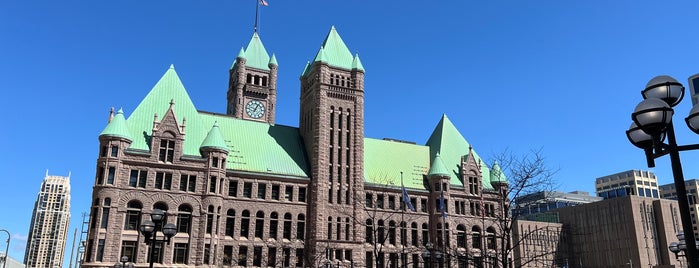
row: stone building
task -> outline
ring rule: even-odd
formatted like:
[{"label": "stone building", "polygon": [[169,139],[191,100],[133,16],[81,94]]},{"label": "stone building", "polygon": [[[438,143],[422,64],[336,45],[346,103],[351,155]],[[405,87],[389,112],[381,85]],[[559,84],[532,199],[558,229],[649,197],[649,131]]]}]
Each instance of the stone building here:
[{"label": "stone building", "polygon": [[[699,201],[698,203],[697,198],[699,187],[699,180],[695,179],[691,179],[689,180],[685,180],[685,184],[687,195],[688,200],[690,208],[690,216],[692,220],[694,232],[695,237],[699,237],[698,225],[699,219],[699,214],[695,213],[699,210]],[[670,183],[663,185],[659,186],[661,198],[668,199],[677,200],[677,192],[674,183]]]},{"label": "stone building", "polygon": [[[442,117],[425,145],[391,139],[364,138],[364,69],[358,55],[352,55],[334,27],[329,32],[312,62],[307,63],[300,76],[299,127],[275,125],[276,94],[277,88],[278,63],[274,54],[270,56],[256,32],[247,47],[241,49],[230,70],[226,114],[197,111],[172,65],[127,119],[123,111],[111,112],[109,122],[98,138],[100,142],[84,267],[110,267],[123,255],[143,266],[152,257],[157,267],[318,267],[330,264],[335,267],[424,267],[426,260],[441,268],[450,265],[479,266],[498,249],[494,221],[502,212],[502,201],[508,183],[497,166],[489,169],[446,116]],[[154,208],[166,210],[167,222],[177,224],[177,232],[170,244],[158,245],[151,253],[137,229]]]},{"label": "stone building", "polygon": [[24,261],[25,267],[61,267],[63,262],[70,218],[70,175],[66,177],[49,175],[47,171],[36,200],[32,215],[26,246]]}]

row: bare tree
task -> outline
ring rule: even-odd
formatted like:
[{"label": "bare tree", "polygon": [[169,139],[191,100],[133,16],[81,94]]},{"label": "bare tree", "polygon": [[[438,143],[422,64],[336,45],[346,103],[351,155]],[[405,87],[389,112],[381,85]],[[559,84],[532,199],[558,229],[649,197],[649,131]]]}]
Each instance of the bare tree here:
[{"label": "bare tree", "polygon": [[507,187],[502,187],[499,201],[500,213],[495,213],[495,223],[500,244],[499,248],[498,257],[494,259],[496,267],[523,267],[546,256],[555,254],[556,250],[538,252],[536,257],[519,260],[513,260],[514,250],[521,245],[541,232],[549,231],[548,227],[532,229],[520,234],[516,237],[513,236],[513,225],[520,216],[520,205],[516,201],[527,195],[539,192],[548,193],[557,186],[553,178],[557,171],[549,168],[543,155],[541,149],[530,151],[522,155],[515,154],[507,150],[492,157],[499,165],[503,175],[507,178]]}]

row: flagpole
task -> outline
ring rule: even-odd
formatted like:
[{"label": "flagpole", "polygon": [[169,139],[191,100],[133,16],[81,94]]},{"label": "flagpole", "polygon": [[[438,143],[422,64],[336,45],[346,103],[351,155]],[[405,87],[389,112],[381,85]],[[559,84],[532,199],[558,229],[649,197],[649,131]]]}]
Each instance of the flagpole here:
[{"label": "flagpole", "polygon": [[446,211],[447,205],[443,195],[444,184],[440,185],[441,202],[441,206],[442,230],[442,257],[440,261],[440,262],[445,263],[444,259],[446,258],[447,241],[446,236],[446,225],[445,221]]},{"label": "flagpole", "polygon": [[259,0],[255,0],[256,4],[256,13],[254,27],[254,31],[256,34],[258,26],[259,12],[259,7],[260,3]]}]

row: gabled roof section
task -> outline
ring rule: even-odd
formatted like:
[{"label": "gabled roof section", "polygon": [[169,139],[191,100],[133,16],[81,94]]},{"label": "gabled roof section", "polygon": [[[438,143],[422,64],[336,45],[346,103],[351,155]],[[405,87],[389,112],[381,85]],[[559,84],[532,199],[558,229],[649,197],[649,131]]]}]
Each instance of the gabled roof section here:
[{"label": "gabled roof section", "polygon": [[[460,179],[461,173],[461,160],[462,156],[468,155],[470,145],[453,124],[446,115],[443,115],[426,144],[430,149],[430,159],[434,158],[438,152],[450,177],[450,183],[454,185],[464,186]],[[487,189],[492,189],[489,176],[490,172],[487,165],[482,165],[481,170],[483,175],[482,182],[483,187]],[[472,153],[475,161],[481,161],[481,159],[473,149]]]},{"label": "gabled roof section", "polygon": [[353,61],[354,59],[350,51],[338,33],[334,26],[332,26],[322,45],[324,52],[325,59],[330,66],[332,66],[346,69],[351,70],[353,66]]},{"label": "gabled roof section", "polygon": [[269,70],[268,65],[270,61],[270,57],[265,48],[257,32],[255,32],[248,45],[245,51],[245,56],[247,61],[246,66],[264,70]]},{"label": "gabled roof section", "polygon": [[490,174],[490,178],[491,184],[495,184],[500,183],[508,184],[508,181],[497,161],[495,161],[491,169]]},{"label": "gabled roof section", "polygon": [[107,125],[103,131],[101,132],[99,136],[105,136],[123,138],[128,140],[133,142],[133,140],[126,124],[126,121],[121,107],[116,114]]},{"label": "gabled roof section", "polygon": [[217,122],[214,122],[214,124],[202,143],[200,147],[200,150],[209,148],[223,150],[228,152],[229,150],[225,143],[223,136],[222,136]]},{"label": "gabled roof section", "polygon": [[[133,112],[126,122],[131,135],[134,139],[131,148],[137,149],[150,150],[149,143],[154,121],[154,115],[158,114],[159,120],[163,118],[170,107],[170,101],[175,102],[177,113],[176,121],[181,123],[183,118],[187,118],[189,122],[196,121],[197,111],[175,70],[173,64],[170,67],[150,91]],[[201,143],[200,142],[192,149],[185,148],[185,154],[194,155],[199,155],[198,147]],[[188,129],[186,139],[189,140],[190,132]]]},{"label": "gabled roof section", "polygon": [[423,177],[427,172],[430,163],[429,156],[429,147],[420,145],[368,138],[364,138],[364,176],[365,182],[370,183],[400,187],[401,185],[401,172],[403,172],[403,183],[406,188],[411,188],[424,190]]},{"label": "gabled roof section", "polygon": [[428,176],[449,176],[449,172],[448,171],[444,165],[441,159],[439,152],[437,152],[431,163],[430,169],[428,173]]}]

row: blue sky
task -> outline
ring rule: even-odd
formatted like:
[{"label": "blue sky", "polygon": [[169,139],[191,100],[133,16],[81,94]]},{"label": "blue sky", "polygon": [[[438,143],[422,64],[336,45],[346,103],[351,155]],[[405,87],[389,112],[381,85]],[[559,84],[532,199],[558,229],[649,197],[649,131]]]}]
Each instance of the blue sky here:
[{"label": "blue sky", "polygon": [[[628,142],[624,133],[630,124],[630,113],[641,98],[640,91],[653,76],[667,73],[685,84],[689,76],[699,72],[699,20],[695,19],[699,4],[694,1],[562,1],[558,0],[494,1],[352,1],[267,0],[270,5],[261,11],[260,35],[269,53],[275,52],[279,63],[277,124],[298,126],[299,76],[306,61],[313,58],[331,25],[335,26],[350,49],[359,54],[366,70],[365,136],[375,138],[389,137],[424,143],[442,115],[446,114],[484,158],[507,149],[518,154],[541,147],[550,167],[560,170],[556,177],[563,191],[582,190],[594,192],[594,178],[630,169],[646,169],[643,153]],[[42,2],[9,0],[0,2],[0,100],[0,156],[4,183],[0,201],[0,226],[13,234],[10,256],[22,260],[33,203],[47,168],[52,175],[72,175],[72,218],[70,236],[80,225],[81,212],[88,212],[98,150],[98,134],[106,125],[109,107],[122,107],[128,116],[169,66],[173,63],[197,109],[225,113],[228,69],[240,48],[250,40],[254,18],[254,0],[173,1],[50,1]],[[688,98],[676,108],[678,142],[696,144],[699,140],[682,122],[692,105]],[[699,178],[698,152],[682,153],[686,178]],[[659,159],[654,170],[662,184],[672,182],[668,157]]]}]

